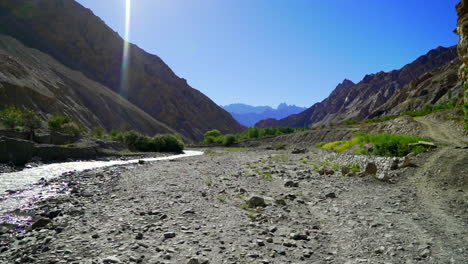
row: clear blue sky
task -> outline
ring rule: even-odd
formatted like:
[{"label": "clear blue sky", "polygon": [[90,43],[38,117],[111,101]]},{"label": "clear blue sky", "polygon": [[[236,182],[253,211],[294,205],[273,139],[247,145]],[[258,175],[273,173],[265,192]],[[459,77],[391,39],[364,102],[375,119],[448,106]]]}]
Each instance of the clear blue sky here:
[{"label": "clear blue sky", "polygon": [[[453,32],[456,26],[455,5],[459,0],[242,0],[132,0],[130,41],[149,52],[160,56],[178,76],[185,78],[191,86],[203,92],[218,104],[240,103],[275,106],[282,102],[304,106],[309,106],[323,99],[346,77],[357,83],[367,74],[400,68],[430,50],[439,46],[450,46],[456,44],[458,38]],[[125,0],[77,0],[83,5],[89,8],[123,37],[125,30]]]}]

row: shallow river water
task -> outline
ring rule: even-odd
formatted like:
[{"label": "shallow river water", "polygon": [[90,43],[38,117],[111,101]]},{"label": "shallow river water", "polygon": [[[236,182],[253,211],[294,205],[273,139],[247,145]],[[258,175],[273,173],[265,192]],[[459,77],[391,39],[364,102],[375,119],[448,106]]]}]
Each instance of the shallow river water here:
[{"label": "shallow river water", "polygon": [[[17,172],[0,174],[0,223],[17,224],[26,220],[30,216],[23,216],[16,214],[11,214],[12,211],[22,211],[32,209],[37,202],[57,195],[59,190],[63,190],[64,186],[54,185],[33,185],[43,180],[49,180],[58,177],[63,174],[69,172],[76,172],[93,169],[118,165],[133,164],[138,163],[140,159],[148,162],[166,160],[170,160],[194,156],[203,155],[203,152],[186,150],[183,154],[169,156],[163,157],[126,160],[98,161],[83,161],[75,162],[55,163],[27,169]],[[7,195],[7,191],[17,191]]]}]

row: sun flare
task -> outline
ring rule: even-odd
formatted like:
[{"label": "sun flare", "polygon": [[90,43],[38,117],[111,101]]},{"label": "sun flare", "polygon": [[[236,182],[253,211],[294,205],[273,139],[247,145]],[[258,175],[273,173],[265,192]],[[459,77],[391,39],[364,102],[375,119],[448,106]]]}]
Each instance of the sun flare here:
[{"label": "sun flare", "polygon": [[125,0],[125,31],[122,62],[121,75],[121,95],[126,96],[129,88],[129,84],[128,80],[129,76],[128,69],[129,60],[130,36],[130,31],[131,9],[131,0]]}]

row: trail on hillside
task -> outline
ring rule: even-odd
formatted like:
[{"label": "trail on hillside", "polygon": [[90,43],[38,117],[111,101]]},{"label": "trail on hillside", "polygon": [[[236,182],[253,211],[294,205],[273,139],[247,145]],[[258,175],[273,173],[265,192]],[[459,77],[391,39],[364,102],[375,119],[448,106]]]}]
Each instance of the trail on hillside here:
[{"label": "trail on hillside", "polygon": [[442,122],[439,120],[435,120],[431,118],[423,117],[421,118],[417,118],[414,120],[421,124],[424,129],[420,132],[422,132],[424,136],[428,136],[437,142],[450,145],[460,146],[466,143],[468,139],[461,133],[457,130],[452,128],[445,123],[447,122]]}]

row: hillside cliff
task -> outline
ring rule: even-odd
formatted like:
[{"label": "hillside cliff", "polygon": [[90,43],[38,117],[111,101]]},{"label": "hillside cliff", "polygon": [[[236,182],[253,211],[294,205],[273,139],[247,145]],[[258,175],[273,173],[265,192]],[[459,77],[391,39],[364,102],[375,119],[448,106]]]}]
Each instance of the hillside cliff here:
[{"label": "hillside cliff", "polygon": [[458,50],[459,56],[462,62],[462,64],[459,69],[459,79],[463,82],[464,86],[464,97],[463,95],[465,106],[465,128],[468,128],[468,109],[465,104],[468,104],[468,91],[467,87],[468,75],[468,0],[462,0],[456,7],[458,15],[457,27],[456,32],[460,37],[458,45]]},{"label": "hillside cliff", "polygon": [[98,82],[124,97],[154,118],[161,121],[185,136],[192,139],[200,139],[205,131],[216,128],[226,133],[231,132],[238,132],[243,128],[231,116],[199,91],[194,89],[188,85],[186,80],[178,77],[158,56],[150,54],[135,45],[130,44],[130,58],[128,68],[128,87],[122,88],[121,66],[124,40],[89,10],[73,0],[2,0],[0,4],[0,32],[14,37],[22,42],[27,46],[37,49],[51,56],[69,68],[81,72],[90,79]]},{"label": "hillside cliff", "polygon": [[263,120],[255,125],[259,127],[276,126],[280,125],[284,126],[303,127],[318,124],[337,123],[347,120],[362,120],[372,117],[398,113],[408,110],[421,108],[426,104],[432,104],[438,101],[450,92],[451,96],[456,96],[460,92],[456,70],[460,63],[457,57],[456,46],[447,48],[439,47],[430,51],[425,55],[420,57],[411,63],[398,70],[367,75],[357,85],[347,79],[337,86],[330,96],[321,102],[315,104],[303,112],[280,120]]},{"label": "hillside cliff", "polygon": [[109,130],[114,129],[132,128],[148,134],[163,133],[176,133],[173,129],[155,119],[122,97],[101,84],[91,80],[79,72],[69,69],[48,55],[37,50],[26,47],[17,40],[5,35],[0,35],[0,102],[4,105],[10,105],[23,106],[39,112],[43,115],[50,113],[62,113],[68,115],[88,128],[103,127]]}]

